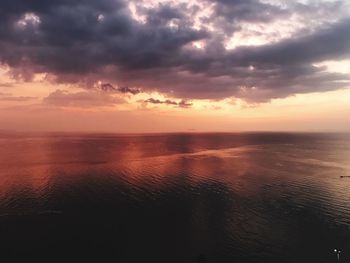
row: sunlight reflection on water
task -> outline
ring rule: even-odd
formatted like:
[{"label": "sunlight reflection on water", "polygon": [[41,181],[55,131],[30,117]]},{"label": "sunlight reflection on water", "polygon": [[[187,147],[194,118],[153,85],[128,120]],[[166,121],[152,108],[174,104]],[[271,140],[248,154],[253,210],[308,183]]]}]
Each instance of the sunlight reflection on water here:
[{"label": "sunlight reflection on water", "polygon": [[350,144],[348,135],[307,134],[248,133],[244,134],[176,134],[133,136],[95,135],[0,135],[0,198],[1,246],[13,256],[34,256],[38,248],[43,249],[41,254],[79,255],[88,258],[110,257],[120,262],[196,262],[198,258],[213,262],[334,262],[333,247],[343,248],[344,259],[349,258],[350,250],[350,179],[339,177],[350,174]]}]

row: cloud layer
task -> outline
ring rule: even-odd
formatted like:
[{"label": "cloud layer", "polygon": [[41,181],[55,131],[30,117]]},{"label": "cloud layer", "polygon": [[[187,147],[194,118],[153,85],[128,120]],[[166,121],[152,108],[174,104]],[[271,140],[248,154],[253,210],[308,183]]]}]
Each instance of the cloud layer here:
[{"label": "cloud layer", "polygon": [[1,101],[10,102],[22,102],[29,101],[37,99],[36,97],[24,96],[14,96],[10,93],[6,93],[0,92],[0,103]]},{"label": "cloud layer", "polygon": [[[235,97],[254,102],[266,101],[272,98],[286,97],[293,94],[333,90],[349,86],[350,78],[347,74],[332,72],[316,64],[324,61],[350,58],[350,32],[349,5],[348,1],[288,1],[231,0],[164,1],[160,3],[153,1],[95,0],[53,0],[49,1],[29,0],[2,0],[0,12],[0,62],[11,67],[11,73],[16,78],[30,81],[35,73],[49,73],[59,82],[75,83],[92,86],[99,82],[112,84],[102,84],[101,88],[111,92],[137,94],[143,91],[155,91],[183,99],[220,99],[228,97]],[[91,92],[73,95],[58,90],[46,99],[51,103],[60,103],[64,100],[70,101],[72,95],[88,103]],[[231,48],[226,45],[239,37],[243,40]]]},{"label": "cloud layer", "polygon": [[157,104],[173,105],[176,106],[183,108],[187,108],[192,106],[192,104],[184,100],[179,101],[179,102],[172,100],[167,99],[165,100],[161,100],[153,98],[148,98],[150,99],[144,100],[144,103]]},{"label": "cloud layer", "polygon": [[93,91],[85,91],[73,93],[63,90],[56,90],[48,95],[44,100],[45,104],[54,106],[65,107],[77,107],[81,108],[100,107],[104,107],[113,106],[119,104],[126,102],[122,98],[116,97],[109,94],[103,92]]}]

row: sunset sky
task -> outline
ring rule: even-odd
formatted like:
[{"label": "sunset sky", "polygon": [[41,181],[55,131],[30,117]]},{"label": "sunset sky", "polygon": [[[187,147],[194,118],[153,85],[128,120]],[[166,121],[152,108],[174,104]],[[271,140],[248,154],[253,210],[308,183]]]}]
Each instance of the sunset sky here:
[{"label": "sunset sky", "polygon": [[1,0],[0,15],[0,130],[35,131],[123,132],[230,131],[350,131],[350,0],[305,0],[301,1],[273,0],[137,0],[132,1],[116,0]]}]

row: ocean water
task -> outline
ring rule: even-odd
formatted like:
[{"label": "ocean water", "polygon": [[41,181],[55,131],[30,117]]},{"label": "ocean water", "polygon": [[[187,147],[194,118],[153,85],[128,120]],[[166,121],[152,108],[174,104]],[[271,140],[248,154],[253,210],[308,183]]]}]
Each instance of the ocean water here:
[{"label": "ocean water", "polygon": [[341,249],[340,262],[350,262],[350,176],[350,145],[350,136],[345,134],[259,133],[213,134],[157,134],[135,135],[91,134],[4,134],[0,135],[0,256],[11,259],[3,262],[25,262],[31,260],[46,262],[58,261],[63,262],[150,262],[158,263],[219,262],[338,262],[333,248]]}]

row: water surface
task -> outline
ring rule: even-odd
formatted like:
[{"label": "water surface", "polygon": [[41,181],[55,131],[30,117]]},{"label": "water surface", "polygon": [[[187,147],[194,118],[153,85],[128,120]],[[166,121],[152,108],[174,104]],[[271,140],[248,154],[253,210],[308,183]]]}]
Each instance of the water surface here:
[{"label": "water surface", "polygon": [[56,258],[67,262],[74,257],[77,262],[88,259],[98,262],[302,262],[337,262],[332,249],[342,248],[341,262],[350,262],[350,178],[339,178],[350,175],[350,135],[340,134],[244,133],[240,134],[162,134],[146,135],[14,134],[0,134],[0,243],[2,255],[18,259],[33,259],[49,262]]}]

